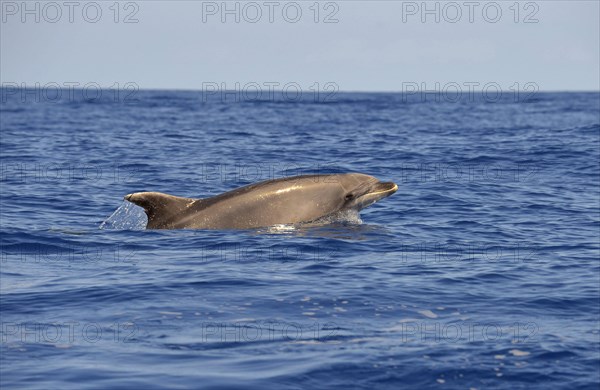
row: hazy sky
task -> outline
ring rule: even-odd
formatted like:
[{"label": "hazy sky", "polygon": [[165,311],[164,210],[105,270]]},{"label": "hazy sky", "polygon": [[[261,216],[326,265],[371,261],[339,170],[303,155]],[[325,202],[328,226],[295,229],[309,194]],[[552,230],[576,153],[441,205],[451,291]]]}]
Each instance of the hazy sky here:
[{"label": "hazy sky", "polygon": [[104,87],[134,83],[141,88],[205,89],[223,85],[228,89],[257,87],[278,89],[291,83],[304,89],[334,85],[342,91],[399,91],[415,85],[429,89],[457,87],[480,89],[491,83],[507,90],[533,85],[540,90],[600,90],[600,10],[598,1],[496,1],[418,2],[395,1],[295,1],[220,2],[190,1],[149,1],[119,2],[116,7],[114,1],[33,2],[9,1],[1,0],[0,62],[2,83],[25,83],[29,86],[39,83],[97,83]]}]

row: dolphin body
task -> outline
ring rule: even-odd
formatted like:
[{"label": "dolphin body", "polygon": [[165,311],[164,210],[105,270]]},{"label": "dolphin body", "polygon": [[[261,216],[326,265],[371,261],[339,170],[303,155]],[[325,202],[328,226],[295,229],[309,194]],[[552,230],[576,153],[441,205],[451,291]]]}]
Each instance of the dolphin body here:
[{"label": "dolphin body", "polygon": [[397,191],[398,186],[391,182],[381,182],[373,176],[356,173],[346,174],[306,175],[265,181],[242,187],[213,197],[201,199],[184,198],[156,192],[142,192],[126,195],[124,199],[144,208],[148,218],[147,229],[249,229],[284,224],[295,224],[314,221],[345,210],[360,210]]}]

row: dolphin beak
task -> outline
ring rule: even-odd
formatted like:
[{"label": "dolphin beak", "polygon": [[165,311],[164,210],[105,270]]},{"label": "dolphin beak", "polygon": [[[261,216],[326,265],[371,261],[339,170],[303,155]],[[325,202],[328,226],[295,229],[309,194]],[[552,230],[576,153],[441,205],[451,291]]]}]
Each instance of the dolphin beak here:
[{"label": "dolphin beak", "polygon": [[386,196],[390,196],[398,190],[398,185],[392,182],[379,182],[375,187],[371,195],[382,195],[382,197]]}]

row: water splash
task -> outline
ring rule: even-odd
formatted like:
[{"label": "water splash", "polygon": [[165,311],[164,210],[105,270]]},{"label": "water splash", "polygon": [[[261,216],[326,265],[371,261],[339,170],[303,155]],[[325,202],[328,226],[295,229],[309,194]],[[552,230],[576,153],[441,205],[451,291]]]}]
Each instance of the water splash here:
[{"label": "water splash", "polygon": [[361,219],[359,211],[355,209],[346,209],[324,217],[309,223],[303,224],[303,226],[318,226],[334,224],[349,224],[358,225],[362,224],[362,219]]},{"label": "water splash", "polygon": [[147,223],[147,218],[142,208],[124,200],[120,207],[111,214],[99,227],[100,229],[119,230],[144,230]]},{"label": "water splash", "polygon": [[[293,233],[296,229],[297,228],[293,225],[285,224],[280,224],[278,225],[274,225],[266,228],[265,227],[264,232],[271,234],[286,234]],[[258,229],[260,233],[263,229]]]}]

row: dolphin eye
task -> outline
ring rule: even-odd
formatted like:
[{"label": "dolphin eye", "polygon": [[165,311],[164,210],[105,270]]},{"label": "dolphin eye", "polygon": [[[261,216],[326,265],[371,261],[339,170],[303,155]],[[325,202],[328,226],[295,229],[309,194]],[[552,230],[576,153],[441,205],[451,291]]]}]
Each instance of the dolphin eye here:
[{"label": "dolphin eye", "polygon": [[354,196],[354,195],[349,193],[349,195],[348,193],[345,197],[346,200],[351,200]]}]

